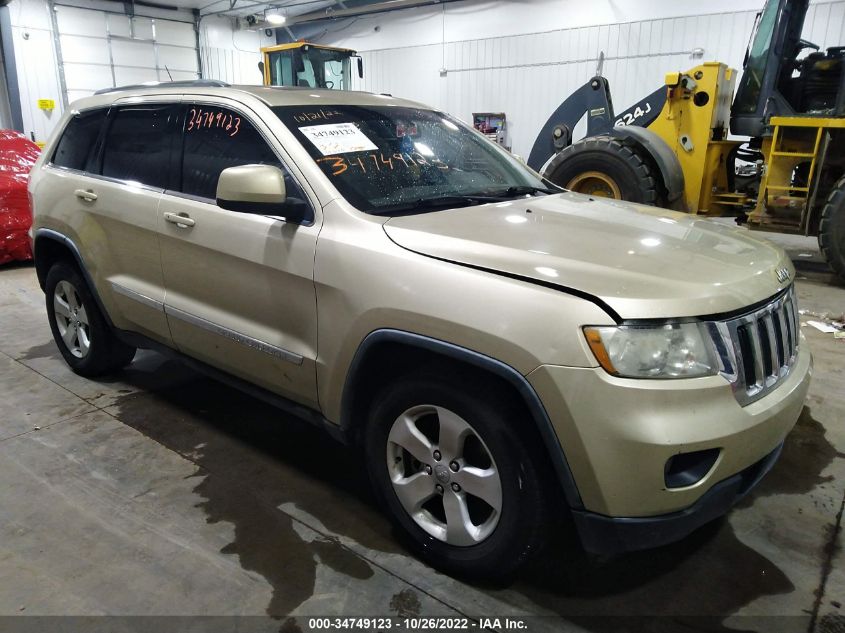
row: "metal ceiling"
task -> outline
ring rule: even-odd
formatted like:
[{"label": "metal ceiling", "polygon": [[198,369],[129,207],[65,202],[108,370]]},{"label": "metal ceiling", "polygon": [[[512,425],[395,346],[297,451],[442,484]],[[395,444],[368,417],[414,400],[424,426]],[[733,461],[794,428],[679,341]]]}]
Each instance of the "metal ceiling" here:
[{"label": "metal ceiling", "polygon": [[243,18],[247,16],[256,16],[260,21],[261,16],[271,13],[280,13],[287,18],[286,25],[315,22],[332,19],[351,18],[371,14],[389,12],[428,5],[444,4],[460,0],[274,0],[267,2],[255,0],[160,0],[106,0],[123,4],[125,13],[134,13],[135,8],[150,8],[170,10],[187,10],[200,17],[215,15]]},{"label": "metal ceiling", "polygon": [[461,0],[276,0],[268,2],[257,0],[177,0],[172,4],[166,0],[109,0],[123,3],[125,12],[133,11],[133,7],[151,7],[161,9],[179,9],[191,11],[199,18],[216,15],[237,18],[246,18],[253,15],[257,20],[257,28],[275,28],[262,19],[264,15],[271,13],[280,13],[287,18],[285,24],[277,28],[277,41],[291,41],[295,39],[312,36],[325,30],[320,24],[330,20],[352,19],[373,14],[389,12],[417,7],[444,4]]},{"label": "metal ceiling", "polygon": [[290,18],[296,16],[345,4],[334,0],[277,0],[273,2],[260,2],[253,0],[179,0],[179,4],[185,8],[199,9],[200,15],[226,15],[234,17],[241,17],[273,11],[279,12]]}]

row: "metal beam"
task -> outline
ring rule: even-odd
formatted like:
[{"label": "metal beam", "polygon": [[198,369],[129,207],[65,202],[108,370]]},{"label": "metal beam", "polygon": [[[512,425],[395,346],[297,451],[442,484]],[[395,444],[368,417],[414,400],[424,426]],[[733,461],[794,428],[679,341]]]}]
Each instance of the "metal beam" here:
[{"label": "metal beam", "polygon": [[56,13],[56,7],[53,0],[48,0],[48,10],[50,15],[53,39],[56,56],[57,70],[60,87],[60,95],[65,110],[69,104],[63,60],[57,16]]},{"label": "metal beam", "polygon": [[[348,19],[407,9],[419,8],[427,6],[441,5],[462,0],[385,0],[373,2],[372,0],[343,0],[342,9],[334,9],[330,7],[309,13],[289,17],[285,25],[281,28],[276,28],[276,44],[281,44],[301,39],[309,40],[313,37],[318,37],[323,32],[325,27],[319,24],[327,21]],[[283,35],[286,30],[289,40]],[[338,1],[334,4],[342,4]]]},{"label": "metal beam", "polygon": [[6,82],[10,109],[12,128],[24,133],[21,104],[21,99],[13,43],[10,15],[8,6],[2,6],[0,10],[0,42],[2,46],[4,71]]},{"label": "metal beam", "polygon": [[328,9],[294,16],[287,20],[287,24],[292,25],[329,19],[336,19],[388,12],[431,5],[441,4],[441,0],[386,0],[379,2],[369,3],[358,7],[337,9]]},{"label": "metal beam", "polygon": [[271,8],[285,10],[289,11],[295,8],[311,4],[317,4],[324,3],[328,1],[334,3],[334,0],[302,0],[285,4],[278,2],[257,1],[237,6],[234,11],[230,8],[204,12],[204,10],[227,0],[218,0],[200,9],[202,17],[214,15],[228,15],[231,17],[242,17],[244,12],[253,9],[257,12]]}]

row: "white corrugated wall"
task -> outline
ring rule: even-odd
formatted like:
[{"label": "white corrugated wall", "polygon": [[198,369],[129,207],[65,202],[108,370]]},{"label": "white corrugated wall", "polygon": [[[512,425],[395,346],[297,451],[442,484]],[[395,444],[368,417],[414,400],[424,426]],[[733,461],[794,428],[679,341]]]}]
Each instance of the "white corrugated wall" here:
[{"label": "white corrugated wall", "polygon": [[258,63],[261,59],[260,47],[275,45],[275,37],[267,37],[262,30],[252,31],[238,29],[233,19],[220,16],[210,16],[202,19],[200,26],[200,50],[204,78],[217,79],[236,84],[262,85],[263,77],[258,68]]},{"label": "white corrugated wall", "polygon": [[[740,69],[754,22],[756,11],[740,11],[568,29],[492,38],[475,39],[426,45],[360,51],[365,62],[365,78],[354,87],[373,92],[385,92],[427,103],[469,121],[473,112],[506,112],[509,125],[509,138],[515,153],[527,156],[540,127],[563,99],[593,76],[600,51],[606,55],[603,74],[610,80],[615,111],[622,111],[662,84],[666,72],[686,69],[701,63],[689,55],[694,48],[704,48],[703,60],[718,60]],[[806,18],[805,37],[823,47],[845,44],[845,0],[812,4]]]}]

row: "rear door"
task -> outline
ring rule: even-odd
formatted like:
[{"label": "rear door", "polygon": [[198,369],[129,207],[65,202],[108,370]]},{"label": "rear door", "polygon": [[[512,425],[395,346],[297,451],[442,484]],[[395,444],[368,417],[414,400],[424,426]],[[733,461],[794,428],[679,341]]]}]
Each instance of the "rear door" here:
[{"label": "rear door", "polygon": [[[181,181],[163,194],[160,207],[159,224],[164,279],[167,292],[165,309],[175,344],[183,353],[316,409],[316,293],[313,280],[314,254],[322,215],[282,158],[283,151],[267,127],[254,113],[225,99],[206,98],[192,103],[186,99],[180,164],[174,169]],[[222,170],[236,165],[273,164],[284,171],[288,197],[300,197],[315,208],[315,221],[308,226],[286,223],[283,218],[223,210],[215,204],[217,181]]]},{"label": "rear door", "polygon": [[[66,208],[61,217],[66,217],[72,239],[77,240],[89,271],[115,325],[120,328],[136,331],[164,343],[170,343],[170,333],[163,311],[164,289],[156,217],[159,199],[168,182],[172,146],[177,134],[178,105],[136,101],[131,104],[114,104],[105,118],[105,112],[78,115],[79,126],[72,120],[57,147],[53,162],[62,178],[61,193]],[[105,129],[95,136],[84,129],[96,125]],[[85,153],[77,147],[83,141],[94,147]]]}]

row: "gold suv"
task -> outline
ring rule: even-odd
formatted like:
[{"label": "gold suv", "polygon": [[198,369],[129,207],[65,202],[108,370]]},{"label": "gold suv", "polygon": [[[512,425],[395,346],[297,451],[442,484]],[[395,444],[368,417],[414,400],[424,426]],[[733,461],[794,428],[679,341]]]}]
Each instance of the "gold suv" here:
[{"label": "gold suv", "polygon": [[803,405],[812,364],[798,325],[792,265],[780,249],[743,231],[674,212],[569,193],[555,188],[498,146],[447,114],[393,96],[350,92],[229,86],[211,81],[115,89],[78,101],[63,117],[31,175],[36,266],[55,340],[71,369],[87,377],[122,368],[140,346],[169,353],[323,427],[362,451],[375,491],[418,555],[448,572],[486,576],[509,573],[542,544],[560,509],[570,519],[587,551],[610,553],[656,546],[678,539],[727,510],[770,469]]}]

